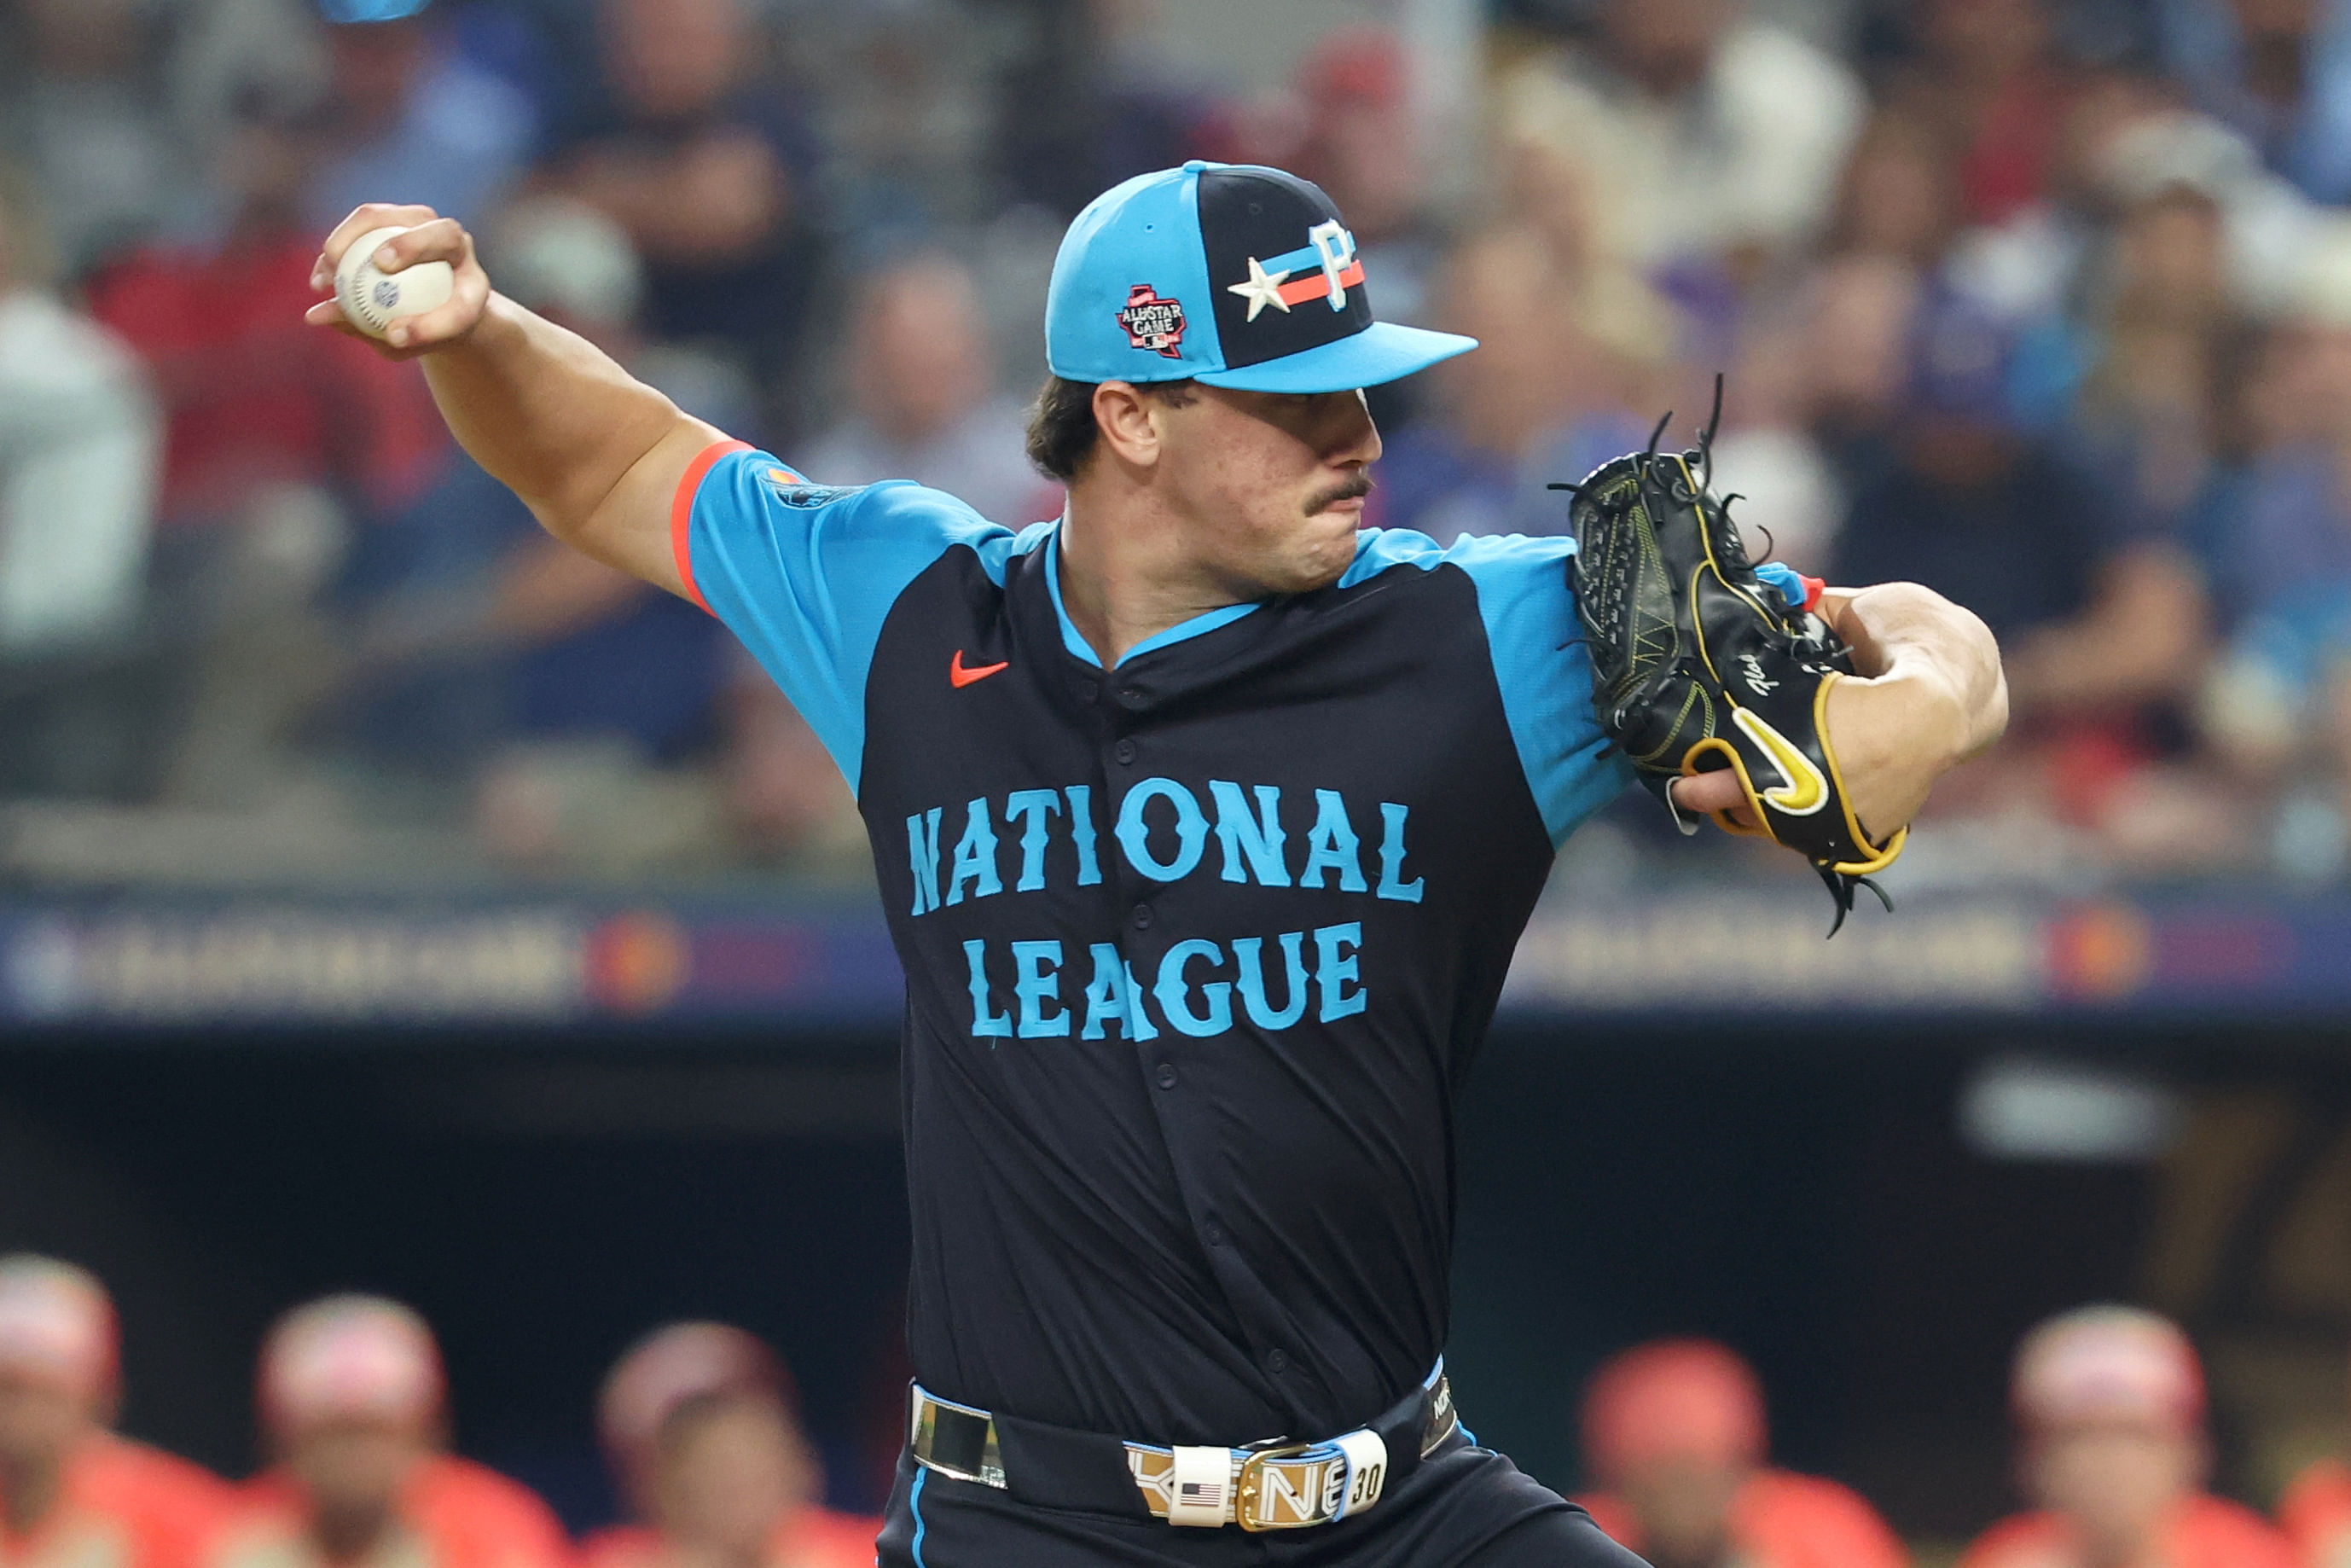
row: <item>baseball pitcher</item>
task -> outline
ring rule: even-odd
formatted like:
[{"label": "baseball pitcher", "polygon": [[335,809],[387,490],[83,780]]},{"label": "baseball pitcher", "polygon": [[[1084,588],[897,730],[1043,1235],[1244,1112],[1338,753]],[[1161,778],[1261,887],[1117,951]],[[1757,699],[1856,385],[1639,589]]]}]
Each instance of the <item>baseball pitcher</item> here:
[{"label": "baseball pitcher", "polygon": [[1049,379],[1030,427],[1031,456],[1069,488],[1064,516],[1016,529],[910,483],[837,489],[686,415],[589,346],[494,294],[461,227],[422,208],[363,207],[325,243],[321,293],[355,235],[399,225],[379,265],[453,264],[449,302],[392,326],[386,352],[419,355],[456,438],[561,540],[708,608],[764,663],[858,792],[907,987],[902,1065],[913,1232],[908,1439],[880,1550],[889,1568],[1102,1563],[1633,1564],[1583,1513],[1475,1441],[1444,1377],[1458,1094],[1557,846],[1637,772],[1687,821],[1704,813],[1800,848],[1835,880],[1883,862],[1938,772],[1991,742],[2005,718],[1997,652],[1973,616],[1908,585],[1794,599],[1704,541],[1720,516],[1684,454],[1642,454],[1583,489],[1580,528],[1610,542],[1573,572],[1566,538],[1430,538],[1358,526],[1381,444],[1361,393],[1476,345],[1374,319],[1363,258],[1326,195],[1279,170],[1196,162],[1122,183],[1080,214],[1061,246],[1045,308]]}]

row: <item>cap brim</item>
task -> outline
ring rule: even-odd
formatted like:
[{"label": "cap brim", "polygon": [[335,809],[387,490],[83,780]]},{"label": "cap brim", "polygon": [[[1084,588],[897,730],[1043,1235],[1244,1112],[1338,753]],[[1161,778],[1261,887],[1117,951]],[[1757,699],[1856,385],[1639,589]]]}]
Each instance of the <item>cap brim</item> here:
[{"label": "cap brim", "polygon": [[1376,321],[1361,332],[1305,350],[1236,369],[1198,373],[1195,379],[1206,384],[1235,390],[1298,393],[1350,391],[1393,382],[1479,346],[1474,338]]}]

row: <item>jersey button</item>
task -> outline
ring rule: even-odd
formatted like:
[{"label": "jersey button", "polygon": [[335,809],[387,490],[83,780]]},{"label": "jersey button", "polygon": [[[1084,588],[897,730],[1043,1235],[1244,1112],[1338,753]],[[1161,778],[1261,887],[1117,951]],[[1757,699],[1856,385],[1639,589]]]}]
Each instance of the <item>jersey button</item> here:
[{"label": "jersey button", "polygon": [[1203,1237],[1209,1246],[1221,1246],[1225,1239],[1225,1233],[1219,1223],[1210,1219],[1203,1226]]},{"label": "jersey button", "polygon": [[1144,930],[1150,927],[1154,919],[1152,908],[1146,904],[1138,904],[1132,912],[1132,923],[1136,929]]},{"label": "jersey button", "polygon": [[1138,749],[1133,739],[1121,738],[1113,747],[1113,755],[1117,762],[1122,765],[1132,765],[1136,759]]},{"label": "jersey button", "polygon": [[1284,1352],[1279,1347],[1269,1351],[1265,1359],[1265,1364],[1269,1372],[1278,1375],[1286,1372],[1289,1365],[1289,1359]]},{"label": "jersey button", "polygon": [[1176,1070],[1172,1063],[1163,1062],[1158,1065],[1156,1071],[1156,1080],[1160,1088],[1164,1090],[1172,1090],[1176,1085],[1178,1077]]}]

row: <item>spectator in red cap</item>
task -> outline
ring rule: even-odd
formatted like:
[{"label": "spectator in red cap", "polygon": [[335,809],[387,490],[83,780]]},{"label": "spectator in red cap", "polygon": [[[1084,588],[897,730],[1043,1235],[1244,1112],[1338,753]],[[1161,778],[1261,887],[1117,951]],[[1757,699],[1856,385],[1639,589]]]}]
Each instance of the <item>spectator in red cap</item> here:
[{"label": "spectator in red cap", "polygon": [[1908,1560],[1903,1546],[1865,1500],[1836,1482],[1768,1468],[1765,1407],[1759,1381],[1745,1361],[1719,1343],[1694,1339],[1653,1342],[1621,1354],[1601,1368],[1587,1391],[1583,1412],[1583,1448],[1587,1469],[1605,1490],[1580,1500],[1608,1534],[1661,1568],[1903,1568]]},{"label": "spectator in red cap", "polygon": [[2182,1330],[2155,1313],[2117,1306],[2092,1306],[2053,1318],[2028,1333],[2018,1353],[2011,1391],[2012,1412],[2022,1437],[2020,1480],[2040,1510],[2002,1521],[1980,1537],[1961,1560],[1960,1568],[2291,1568],[2294,1554],[2283,1538],[2253,1512],[2202,1491],[2210,1459],[2202,1373],[2195,1351]]},{"label": "spectator in red cap", "polygon": [[601,1531],[584,1545],[585,1568],[871,1568],[881,1521],[831,1512],[815,1502],[824,1485],[820,1464],[798,1422],[795,1392],[788,1372],[766,1344],[743,1330],[711,1322],[685,1322],[658,1330],[627,1353],[609,1375],[599,1403],[599,1430],[610,1462],[641,1523]]},{"label": "spectator in red cap", "polygon": [[2340,1457],[2319,1459],[2304,1469],[2286,1490],[2279,1504],[2279,1519],[2297,1552],[2302,1568],[2339,1568],[2351,1562],[2351,1465]]},{"label": "spectator in red cap", "polygon": [[494,1471],[442,1451],[446,1434],[445,1386],[438,1350],[428,1326],[411,1309],[381,1298],[344,1294],[312,1302],[282,1317],[265,1341],[258,1374],[258,1399],[264,1427],[280,1462],[249,1484],[250,1515],[225,1537],[209,1568],[569,1568],[569,1544],[552,1511],[530,1490]]},{"label": "spectator in red cap", "polygon": [[117,1327],[111,1302],[100,1283],[85,1270],[47,1258],[19,1254],[0,1259],[0,1561],[17,1568],[195,1568],[204,1542],[230,1511],[234,1493],[227,1484],[199,1467],[109,1432],[119,1391]]}]

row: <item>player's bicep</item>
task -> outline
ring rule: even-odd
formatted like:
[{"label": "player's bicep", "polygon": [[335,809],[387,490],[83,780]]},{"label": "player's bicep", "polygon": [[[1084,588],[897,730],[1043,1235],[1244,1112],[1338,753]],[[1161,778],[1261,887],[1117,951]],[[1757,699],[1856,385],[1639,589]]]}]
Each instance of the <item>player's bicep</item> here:
[{"label": "player's bicep", "polygon": [[623,474],[610,494],[565,536],[571,546],[621,570],[684,598],[695,599],[682,568],[677,540],[677,510],[682,492],[690,505],[689,476],[699,458],[727,444],[726,434],[702,421],[680,414],[675,425]]}]

